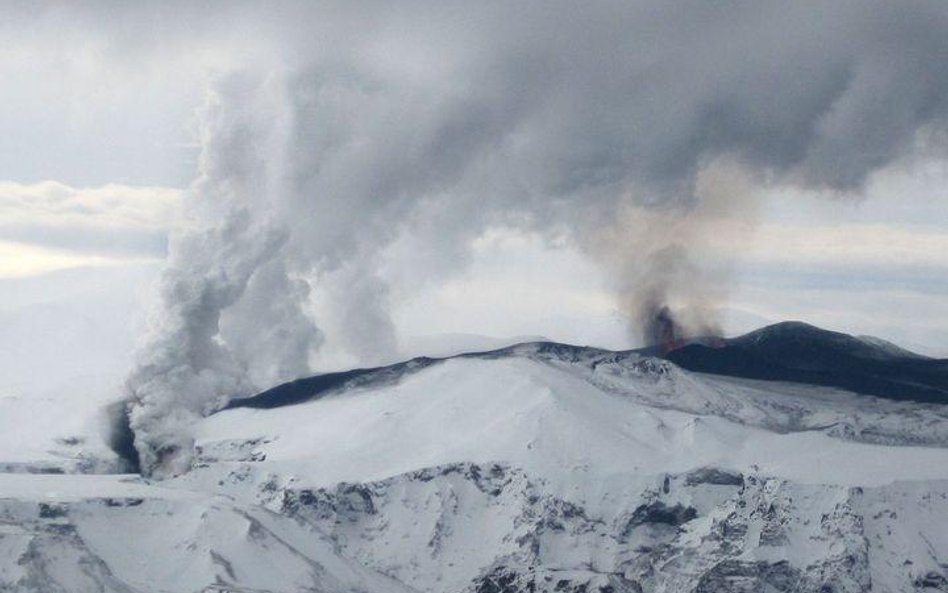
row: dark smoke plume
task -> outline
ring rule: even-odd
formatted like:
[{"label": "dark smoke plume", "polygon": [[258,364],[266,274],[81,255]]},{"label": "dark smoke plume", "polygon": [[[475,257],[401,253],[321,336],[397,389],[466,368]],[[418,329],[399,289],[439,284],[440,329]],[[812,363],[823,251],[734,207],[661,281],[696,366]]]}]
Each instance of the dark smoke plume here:
[{"label": "dark smoke plume", "polygon": [[119,472],[124,473],[141,473],[141,461],[135,445],[135,435],[130,424],[130,401],[119,401],[111,404],[106,408],[105,413],[107,425],[106,441],[108,445],[117,456],[119,461]]},{"label": "dark smoke plume", "polygon": [[642,311],[643,317],[641,323],[646,344],[657,348],[660,354],[666,354],[679,347],[684,339],[682,329],[676,321],[668,306],[655,302],[651,307],[647,307]]}]

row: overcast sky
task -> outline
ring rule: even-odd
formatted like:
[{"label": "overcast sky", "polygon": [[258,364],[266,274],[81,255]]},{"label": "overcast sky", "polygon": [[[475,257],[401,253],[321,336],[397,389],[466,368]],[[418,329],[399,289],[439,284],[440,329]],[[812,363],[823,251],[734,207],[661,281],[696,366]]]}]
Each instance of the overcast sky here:
[{"label": "overcast sky", "polygon": [[601,257],[588,221],[621,213],[647,237],[654,202],[674,203],[674,217],[703,202],[701,176],[723,158],[748,171],[747,198],[728,205],[725,226],[700,224],[697,259],[727,270],[713,288],[726,334],[785,319],[801,319],[832,329],[882,336],[926,353],[948,355],[948,209],[946,8],[944,2],[801,3],[791,10],[782,2],[674,2],[663,3],[484,3],[481,9],[458,3],[210,3],[196,9],[184,2],[133,7],[124,3],[0,3],[0,344],[4,390],[51,389],[56,381],[36,378],[35,367],[47,356],[68,373],[122,375],[169,249],[169,233],[180,224],[204,155],[228,157],[207,126],[208,97],[217,97],[225,121],[253,118],[256,159],[279,161],[294,183],[266,181],[267,203],[249,206],[286,224],[289,271],[310,277],[313,291],[303,307],[324,335],[310,365],[322,369],[394,355],[364,349],[378,338],[353,335],[351,311],[339,312],[339,301],[364,299],[363,274],[384,282],[385,307],[399,356],[435,347],[430,335],[542,336],[619,348],[638,344],[620,293],[639,277]]}]

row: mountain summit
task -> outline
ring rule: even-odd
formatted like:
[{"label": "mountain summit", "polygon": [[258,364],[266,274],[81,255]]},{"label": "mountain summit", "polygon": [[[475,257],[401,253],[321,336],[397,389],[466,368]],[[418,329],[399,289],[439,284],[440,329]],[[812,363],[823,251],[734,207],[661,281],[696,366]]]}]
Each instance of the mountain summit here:
[{"label": "mountain summit", "polygon": [[709,344],[694,342],[668,352],[664,357],[683,368],[697,372],[773,381],[787,381],[842,388],[854,392],[892,399],[939,403],[948,403],[948,360],[932,359],[906,350],[878,338],[860,337],[826,330],[801,322],[783,322],[766,327],[736,338],[717,340]]}]

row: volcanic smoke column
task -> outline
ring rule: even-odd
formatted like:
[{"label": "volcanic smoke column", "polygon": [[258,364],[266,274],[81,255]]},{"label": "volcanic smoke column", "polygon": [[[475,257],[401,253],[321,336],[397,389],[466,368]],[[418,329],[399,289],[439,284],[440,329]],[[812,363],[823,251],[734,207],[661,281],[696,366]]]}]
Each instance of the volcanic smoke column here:
[{"label": "volcanic smoke column", "polygon": [[[251,381],[254,369],[266,381],[285,380],[308,372],[308,355],[322,336],[301,309],[307,291],[300,281],[289,277],[282,253],[289,236],[285,228],[269,221],[267,200],[275,189],[272,180],[280,178],[269,166],[263,155],[281,129],[269,100],[270,85],[236,77],[221,81],[202,115],[203,148],[199,176],[190,189],[186,224],[171,236],[170,255],[161,279],[157,305],[150,323],[151,333],[139,355],[139,363],[127,380],[129,399],[127,414],[143,474],[160,476],[175,475],[188,469],[193,445],[189,426],[197,419],[226,402],[226,398],[249,394],[257,387]],[[257,345],[253,360],[242,358],[221,338],[223,314],[248,295],[248,290],[266,291],[266,298],[244,299],[244,318],[240,320]],[[260,112],[270,115],[261,121]],[[229,100],[240,97],[235,105]]]},{"label": "volcanic smoke column", "polygon": [[[393,355],[397,341],[388,308],[389,294],[464,271],[473,241],[489,227],[512,227],[569,241],[596,260],[613,280],[618,304],[644,337],[669,344],[684,336],[715,334],[714,309],[727,298],[728,264],[710,258],[724,241],[735,254],[753,222],[753,187],[779,185],[858,193],[871,173],[908,156],[933,154],[944,148],[948,121],[948,5],[942,0],[801,2],[681,0],[579,4],[556,0],[542,3],[412,2],[367,7],[362,3],[342,3],[332,11],[321,3],[290,4],[280,11],[241,11],[268,50],[214,83],[202,124],[200,175],[189,191],[187,223],[173,236],[150,335],[128,380],[130,422],[144,473],[167,476],[188,468],[191,447],[190,424],[229,398],[308,372],[308,361],[323,339],[309,315],[309,293],[334,296],[326,319],[336,321],[354,350],[378,347],[377,358]],[[392,247],[411,244],[394,258]]]}]

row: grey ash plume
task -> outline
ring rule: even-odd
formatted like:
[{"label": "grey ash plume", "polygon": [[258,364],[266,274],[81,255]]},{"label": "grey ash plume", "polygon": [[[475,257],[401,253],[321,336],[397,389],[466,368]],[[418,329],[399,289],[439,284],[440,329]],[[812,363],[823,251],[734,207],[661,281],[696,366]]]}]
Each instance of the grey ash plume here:
[{"label": "grey ash plume", "polygon": [[[786,184],[858,193],[871,172],[921,152],[942,149],[948,125],[948,6],[943,0],[809,2],[672,0],[658,2],[388,3],[287,3],[280,12],[242,4],[226,20],[244,24],[234,71],[213,80],[200,126],[203,152],[198,178],[190,190],[191,219],[174,237],[150,335],[128,382],[131,426],[144,473],[164,476],[185,470],[189,462],[191,422],[233,398],[270,382],[304,375],[323,338],[308,308],[310,289],[335,281],[332,318],[374,321],[352,325],[352,348],[391,349],[394,342],[382,253],[398,238],[409,235],[420,248],[409,255],[430,280],[458,271],[469,256],[469,243],[490,225],[512,225],[566,236],[610,272],[622,310],[663,339],[714,325],[713,309],[727,297],[727,263],[708,261],[700,247],[726,229],[739,242],[753,224],[752,189],[757,184]],[[176,8],[175,16],[208,28],[207,43],[232,43],[203,8]],[[177,34],[151,18],[154,34]],[[654,265],[671,253],[671,266]],[[679,321],[667,330],[668,311]],[[125,34],[113,43],[135,43]]]}]

